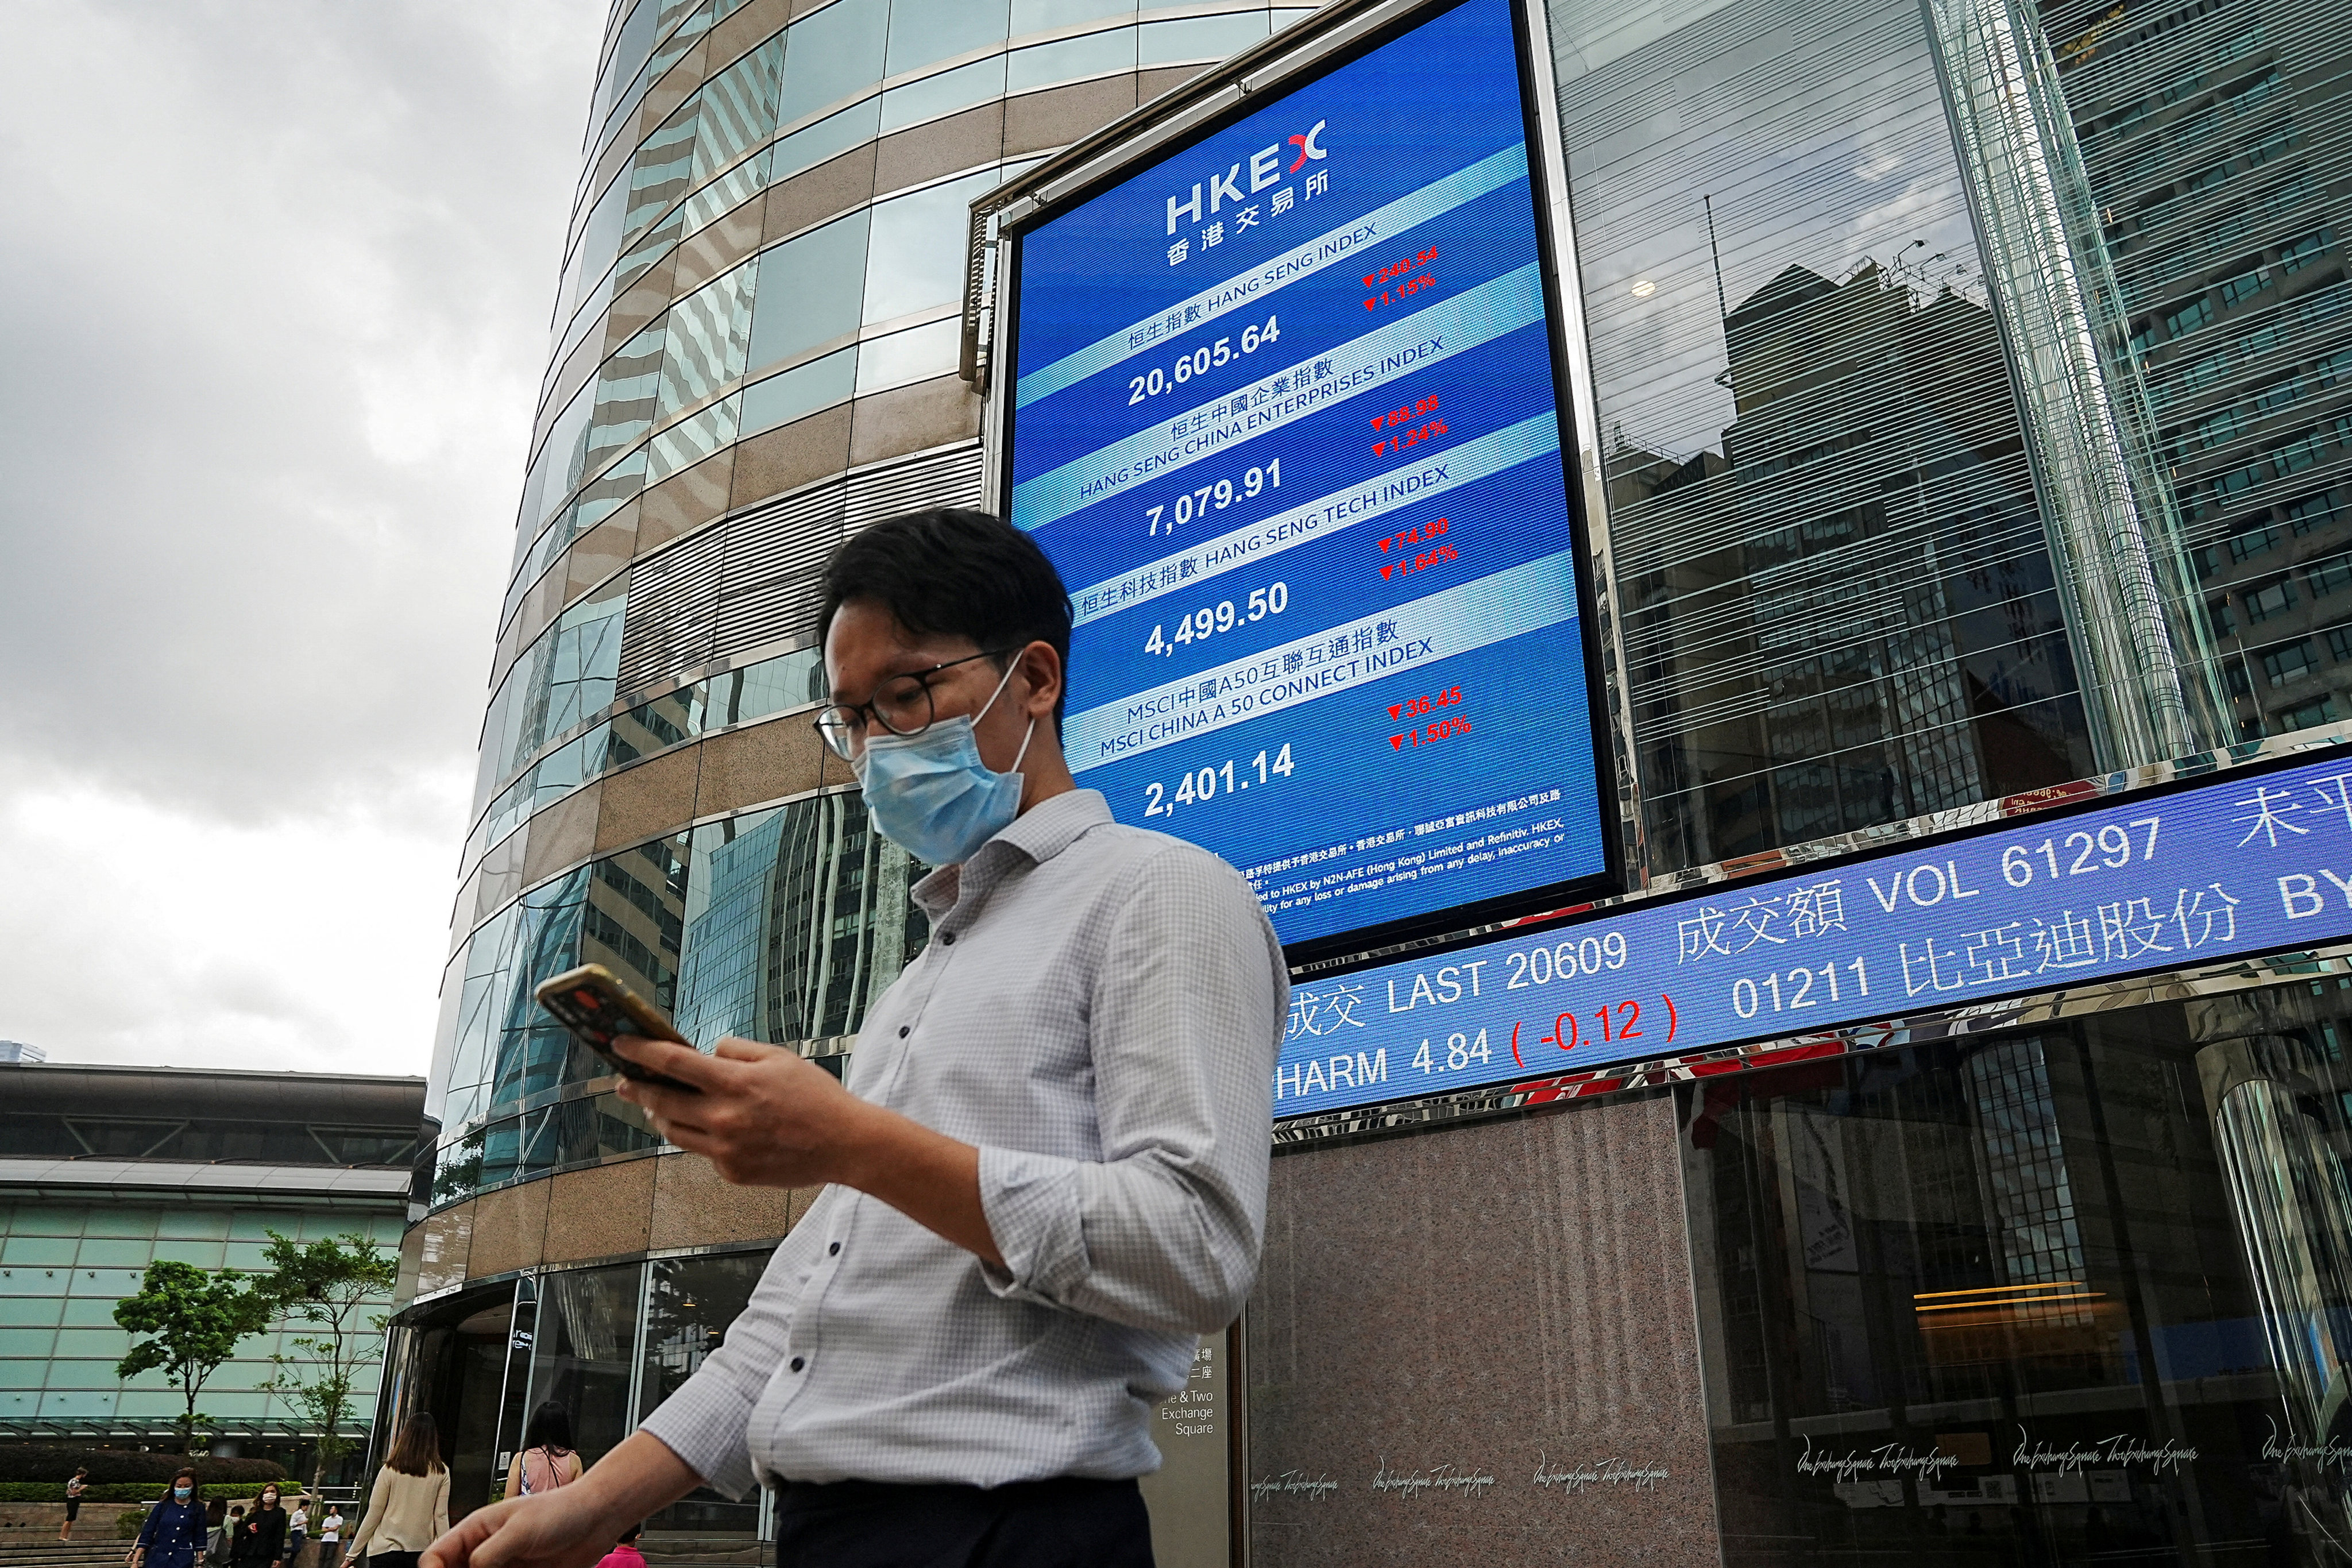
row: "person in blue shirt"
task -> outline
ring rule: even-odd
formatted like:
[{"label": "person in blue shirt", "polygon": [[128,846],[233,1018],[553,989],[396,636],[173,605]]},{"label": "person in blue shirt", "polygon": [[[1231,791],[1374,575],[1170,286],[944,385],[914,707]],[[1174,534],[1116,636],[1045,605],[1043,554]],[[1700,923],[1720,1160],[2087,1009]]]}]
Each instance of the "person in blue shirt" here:
[{"label": "person in blue shirt", "polygon": [[183,1468],[173,1477],[169,1492],[153,1505],[127,1559],[131,1568],[195,1568],[207,1544],[207,1522],[193,1469]]}]

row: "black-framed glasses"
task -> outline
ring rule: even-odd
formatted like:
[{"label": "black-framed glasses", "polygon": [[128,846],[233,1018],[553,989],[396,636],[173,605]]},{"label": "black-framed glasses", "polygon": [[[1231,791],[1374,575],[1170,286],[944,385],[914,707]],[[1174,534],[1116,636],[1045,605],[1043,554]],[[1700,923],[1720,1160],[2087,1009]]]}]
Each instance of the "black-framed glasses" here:
[{"label": "black-framed glasses", "polygon": [[1002,657],[1007,650],[989,650],[884,679],[867,702],[855,704],[832,703],[821,710],[812,724],[829,749],[845,760],[852,757],[870,721],[898,736],[913,736],[929,728],[935,719],[931,681],[939,673],[978,659]]}]

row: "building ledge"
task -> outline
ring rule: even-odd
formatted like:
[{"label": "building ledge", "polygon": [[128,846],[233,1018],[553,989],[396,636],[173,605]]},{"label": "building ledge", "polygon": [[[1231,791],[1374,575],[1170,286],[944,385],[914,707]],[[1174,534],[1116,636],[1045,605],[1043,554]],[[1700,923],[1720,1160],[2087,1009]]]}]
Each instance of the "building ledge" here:
[{"label": "building ledge", "polygon": [[174,1194],[186,1200],[217,1200],[242,1196],[328,1198],[378,1205],[404,1201],[412,1175],[405,1168],[203,1163],[97,1158],[0,1158],[0,1189],[19,1195],[87,1199],[105,1192],[136,1192],[150,1197]]}]

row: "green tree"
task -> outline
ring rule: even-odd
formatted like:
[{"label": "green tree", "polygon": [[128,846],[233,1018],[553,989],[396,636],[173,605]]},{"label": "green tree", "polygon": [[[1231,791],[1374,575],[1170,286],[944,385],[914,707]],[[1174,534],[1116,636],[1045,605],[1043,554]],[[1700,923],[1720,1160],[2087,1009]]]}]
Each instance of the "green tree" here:
[{"label": "green tree", "polygon": [[138,1292],[119,1300],[112,1316],[120,1327],[148,1337],[117,1364],[118,1377],[126,1380],[150,1370],[164,1368],[185,1397],[185,1410],[178,1424],[180,1452],[189,1452],[197,1428],[211,1422],[195,1408],[202,1386],[217,1367],[231,1357],[238,1342],[262,1331],[275,1314],[270,1299],[256,1291],[234,1270],[214,1273],[184,1262],[165,1260],[149,1264]]},{"label": "green tree", "polygon": [[268,1230],[268,1269],[255,1287],[277,1311],[308,1325],[314,1331],[291,1341],[303,1357],[273,1356],[278,1372],[263,1385],[280,1394],[319,1428],[311,1491],[322,1486],[325,1472],[351,1446],[341,1431],[352,1405],[352,1385],[359,1366],[378,1357],[387,1314],[362,1310],[389,1296],[396,1280],[397,1258],[383,1254],[373,1237],[355,1231],[303,1245]]}]

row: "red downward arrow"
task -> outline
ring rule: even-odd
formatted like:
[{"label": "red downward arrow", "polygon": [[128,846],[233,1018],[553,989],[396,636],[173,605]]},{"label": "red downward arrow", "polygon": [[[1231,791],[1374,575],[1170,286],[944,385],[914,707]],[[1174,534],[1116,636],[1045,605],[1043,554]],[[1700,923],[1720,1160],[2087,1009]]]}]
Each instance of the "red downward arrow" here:
[{"label": "red downward arrow", "polygon": [[1382,566],[1380,570],[1384,581],[1388,580],[1393,568],[1392,564]]},{"label": "red downward arrow", "polygon": [[1392,735],[1391,740],[1392,749],[1401,750],[1404,739],[1403,735]]},{"label": "red downward arrow", "polygon": [[1392,705],[1389,708],[1392,721],[1401,715],[1402,704]]}]

